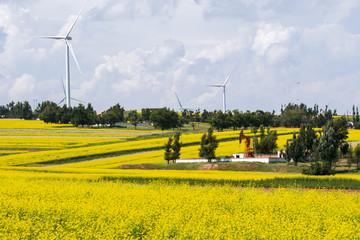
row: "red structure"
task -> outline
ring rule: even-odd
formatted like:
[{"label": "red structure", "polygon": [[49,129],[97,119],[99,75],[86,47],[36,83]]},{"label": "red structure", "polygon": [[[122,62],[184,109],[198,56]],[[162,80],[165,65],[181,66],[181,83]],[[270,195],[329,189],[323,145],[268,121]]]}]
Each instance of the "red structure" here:
[{"label": "red structure", "polygon": [[251,141],[251,137],[249,136],[244,135],[243,130],[241,130],[239,138],[239,142],[241,145],[242,139],[245,139],[244,152],[244,158],[254,158],[254,153],[253,148],[250,147]]}]

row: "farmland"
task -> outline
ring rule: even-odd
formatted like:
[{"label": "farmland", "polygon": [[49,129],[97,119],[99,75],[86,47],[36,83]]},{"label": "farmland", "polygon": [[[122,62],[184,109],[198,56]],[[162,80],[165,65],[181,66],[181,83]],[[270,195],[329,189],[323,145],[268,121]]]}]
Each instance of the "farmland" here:
[{"label": "farmland", "polygon": [[[39,121],[0,120],[0,197],[0,239],[217,239],[355,239],[360,233],[360,197],[359,192],[360,174],[338,174],[334,176],[310,177],[294,173],[203,170],[166,170],[120,169],[121,165],[148,164],[165,164],[162,148],[171,132],[162,132],[145,129],[136,130],[127,128],[95,129],[76,128],[69,125],[45,124]],[[220,142],[216,155],[224,156],[243,151],[243,146],[238,143],[238,131],[215,132]],[[199,143],[202,133],[187,133],[180,138],[184,145],[181,152],[181,158],[198,157]],[[299,129],[278,129],[278,146],[281,150],[288,139],[292,138],[293,132]],[[354,142],[360,141],[360,130],[349,130],[349,141]],[[245,133],[251,135],[250,130]]]}]

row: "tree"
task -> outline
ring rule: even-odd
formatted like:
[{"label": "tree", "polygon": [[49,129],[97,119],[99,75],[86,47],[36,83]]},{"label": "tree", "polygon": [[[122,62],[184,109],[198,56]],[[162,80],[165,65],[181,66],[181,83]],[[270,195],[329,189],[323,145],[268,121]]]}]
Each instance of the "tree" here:
[{"label": "tree", "polygon": [[179,125],[179,115],[173,110],[167,109],[169,108],[163,107],[165,108],[155,109],[153,110],[150,116],[150,120],[153,124],[154,128],[164,130],[173,128],[177,128]]},{"label": "tree", "polygon": [[287,158],[292,159],[293,161],[295,166],[297,166],[297,163],[304,160],[305,158],[304,150],[304,146],[303,143],[299,137],[296,137],[296,133],[294,131],[293,136],[291,143],[286,145],[286,152]]},{"label": "tree", "polygon": [[177,158],[178,159],[179,159],[181,154],[180,153],[182,145],[182,142],[180,142],[180,138],[181,134],[180,132],[176,132],[176,134],[174,136],[174,141],[172,145],[171,146],[172,150],[171,157],[171,161],[172,159],[174,163],[175,162]]},{"label": "tree", "polygon": [[303,120],[303,116],[305,115],[303,109],[302,109],[297,105],[293,105],[289,104],[284,110],[282,114],[281,113],[281,118],[282,122],[285,127],[299,127]]},{"label": "tree", "polygon": [[169,163],[172,158],[172,147],[173,137],[170,136],[168,139],[167,143],[163,146],[165,147],[164,158],[168,163],[169,165]]},{"label": "tree", "polygon": [[122,108],[118,102],[117,104],[111,107],[103,113],[103,122],[110,125],[110,127],[112,127],[114,126],[116,122],[123,122],[124,120],[124,111],[125,111],[123,107]]},{"label": "tree", "polygon": [[360,170],[360,144],[357,144],[357,145],[354,150],[355,159],[357,166],[357,170]]},{"label": "tree", "polygon": [[62,108],[58,108],[57,113],[57,119],[58,119],[60,123],[65,124],[66,124],[70,123],[72,114],[72,107],[68,108],[67,105],[64,104]]},{"label": "tree", "polygon": [[264,130],[264,129],[261,124],[260,128],[261,136],[260,134],[260,139],[259,143],[257,139],[256,138],[255,144],[257,153],[264,154],[272,154],[277,148],[278,147],[276,142],[277,142],[278,137],[277,136],[277,132],[275,131],[268,131],[267,135],[265,135]]},{"label": "tree", "polygon": [[349,143],[345,142],[344,144],[340,145],[340,150],[342,157],[346,157],[346,156],[349,151],[350,147]]},{"label": "tree", "polygon": [[339,140],[338,135],[332,127],[329,127],[322,137],[320,139],[318,148],[319,156],[323,163],[323,169],[329,173],[333,173],[334,164],[335,164],[338,157],[338,156],[337,152],[340,145],[340,141]]},{"label": "tree", "polygon": [[209,127],[207,135],[205,132],[201,139],[201,145],[199,151],[199,155],[200,157],[208,159],[208,162],[212,162],[210,161],[215,158],[215,153],[217,146],[218,148],[219,143],[215,136],[213,134],[213,128],[210,128]]},{"label": "tree", "polygon": [[350,171],[352,163],[354,160],[354,155],[352,147],[350,146],[348,151],[347,154],[348,157],[347,160],[348,171]]},{"label": "tree", "polygon": [[210,118],[210,123],[212,127],[217,129],[219,131],[223,131],[224,128],[228,128],[232,126],[231,114],[230,112],[226,113],[224,113],[221,111],[218,112]]},{"label": "tree", "polygon": [[58,116],[59,107],[58,107],[56,103],[51,102],[47,101],[48,102],[44,102],[40,105],[39,114],[39,118],[45,122],[46,123],[56,123],[59,121]]},{"label": "tree", "polygon": [[311,124],[301,124],[298,138],[303,144],[305,152],[305,157],[307,157],[311,159],[314,142],[317,138],[316,132],[315,131],[312,127]]},{"label": "tree", "polygon": [[80,104],[79,105],[78,107],[74,107],[73,110],[71,121],[72,124],[77,127],[81,125],[82,126],[87,125],[87,113],[85,108],[84,105]]},{"label": "tree", "polygon": [[150,119],[151,114],[152,110],[149,108],[144,108],[142,109],[141,110],[141,114],[144,121],[149,121]]},{"label": "tree", "polygon": [[134,125],[136,131],[137,124],[142,120],[142,116],[141,115],[137,113],[137,110],[133,110],[129,112],[128,119],[131,123],[133,125]]},{"label": "tree", "polygon": [[329,121],[328,122],[325,128],[325,131],[331,127],[334,131],[334,136],[339,142],[341,144],[345,143],[345,141],[348,137],[348,123],[344,116],[340,118],[332,119]]},{"label": "tree", "polygon": [[176,132],[176,133],[173,137],[171,136],[169,137],[167,142],[164,146],[165,149],[164,154],[164,159],[169,163],[172,159],[174,163],[177,159],[179,159],[181,154],[180,153],[182,145],[182,142],[180,142],[180,138],[181,134],[180,132]]}]

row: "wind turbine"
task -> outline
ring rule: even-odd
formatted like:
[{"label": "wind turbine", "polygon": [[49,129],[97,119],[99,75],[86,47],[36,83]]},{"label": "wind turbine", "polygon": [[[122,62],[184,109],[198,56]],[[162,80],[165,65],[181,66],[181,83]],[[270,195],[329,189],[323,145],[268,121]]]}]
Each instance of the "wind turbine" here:
[{"label": "wind turbine", "polygon": [[66,64],[66,98],[66,105],[69,107],[71,107],[70,82],[70,72],[69,55],[69,51],[70,51],[81,74],[81,70],[77,60],[73,49],[69,41],[73,39],[69,36],[73,28],[81,14],[82,11],[84,7],[82,7],[77,16],[74,20],[72,24],[64,36],[39,36],[39,38],[46,38],[56,40],[64,40],[65,42],[66,58],[65,56]]},{"label": "wind turbine", "polygon": [[232,72],[230,72],[230,73],[223,84],[213,84],[208,86],[215,87],[222,87],[223,89],[223,113],[227,112],[226,111],[226,85],[229,79],[232,74]]},{"label": "wind turbine", "polygon": [[186,110],[187,111],[197,111],[194,109],[184,107],[186,108],[184,108],[181,103],[179,98],[176,92],[175,93],[180,109],[181,113],[182,112]]}]

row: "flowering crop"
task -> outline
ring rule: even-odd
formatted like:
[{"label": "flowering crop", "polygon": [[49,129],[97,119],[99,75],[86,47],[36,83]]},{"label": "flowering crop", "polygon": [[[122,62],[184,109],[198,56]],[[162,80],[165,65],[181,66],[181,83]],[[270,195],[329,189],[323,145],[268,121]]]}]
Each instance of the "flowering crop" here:
[{"label": "flowering crop", "polygon": [[0,178],[0,239],[147,239],[166,239],[170,238],[183,239],[354,239],[360,235],[360,199],[358,194],[329,191],[276,189],[277,190],[250,189],[238,189],[230,186],[192,187],[186,184],[167,184],[161,181],[142,185],[120,182],[91,182],[78,179],[34,179],[19,173],[11,176],[5,175]]},{"label": "flowering crop", "polygon": [[79,138],[71,137],[66,138],[60,137],[27,137],[21,136],[23,137],[0,137],[0,149],[44,149],[42,150],[51,149],[58,149],[69,148],[94,145],[110,143],[120,142],[124,140],[109,138],[92,138],[88,137],[84,138],[77,137]]}]

